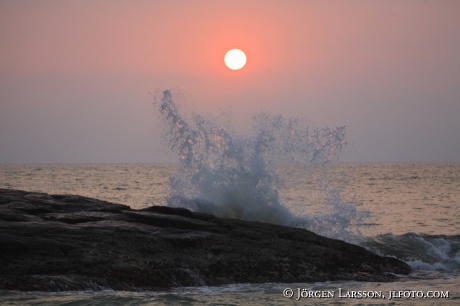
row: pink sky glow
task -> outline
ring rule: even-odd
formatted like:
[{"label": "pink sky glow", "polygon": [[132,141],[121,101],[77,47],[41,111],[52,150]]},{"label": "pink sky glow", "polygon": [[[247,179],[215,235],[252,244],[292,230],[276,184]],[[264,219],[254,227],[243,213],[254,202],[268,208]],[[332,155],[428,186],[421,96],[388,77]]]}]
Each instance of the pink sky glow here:
[{"label": "pink sky glow", "polygon": [[[341,161],[460,161],[460,1],[219,1],[114,1],[92,0],[72,1],[44,0],[40,1],[2,0],[0,6],[0,163],[127,162],[158,162],[171,160],[161,147],[156,127],[157,119],[150,92],[167,89],[178,89],[187,97],[185,103],[201,113],[216,113],[220,109],[230,109],[237,116],[249,116],[262,110],[289,116],[305,114],[315,126],[347,125],[350,146]],[[247,65],[239,71],[233,71],[224,66],[223,57],[232,48],[242,49],[248,57]]]}]

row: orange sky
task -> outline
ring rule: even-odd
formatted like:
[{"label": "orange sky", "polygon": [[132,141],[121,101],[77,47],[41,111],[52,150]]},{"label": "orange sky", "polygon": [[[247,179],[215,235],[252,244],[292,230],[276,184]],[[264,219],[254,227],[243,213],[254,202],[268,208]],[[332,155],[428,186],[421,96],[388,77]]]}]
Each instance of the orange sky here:
[{"label": "orange sky", "polygon": [[[290,115],[304,113],[317,125],[347,125],[353,148],[344,160],[365,161],[425,161],[460,160],[460,27],[460,1],[131,1],[14,1],[2,0],[0,7],[0,162],[119,162],[155,161],[157,138],[154,134],[154,112],[148,92],[170,88],[180,89],[196,109],[206,112],[229,107],[236,113],[252,113],[263,110]],[[246,68],[233,72],[224,66],[223,56],[230,48],[240,48],[248,55]],[[74,151],[81,147],[94,148],[82,154]]]}]

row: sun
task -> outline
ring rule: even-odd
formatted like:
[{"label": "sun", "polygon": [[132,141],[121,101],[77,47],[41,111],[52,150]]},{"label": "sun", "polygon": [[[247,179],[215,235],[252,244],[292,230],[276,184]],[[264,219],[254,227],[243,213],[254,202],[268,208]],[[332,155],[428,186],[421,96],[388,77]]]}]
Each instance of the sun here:
[{"label": "sun", "polygon": [[238,70],[244,67],[246,63],[247,58],[244,52],[238,49],[233,49],[228,51],[225,55],[224,60],[225,63],[228,68],[234,70]]}]

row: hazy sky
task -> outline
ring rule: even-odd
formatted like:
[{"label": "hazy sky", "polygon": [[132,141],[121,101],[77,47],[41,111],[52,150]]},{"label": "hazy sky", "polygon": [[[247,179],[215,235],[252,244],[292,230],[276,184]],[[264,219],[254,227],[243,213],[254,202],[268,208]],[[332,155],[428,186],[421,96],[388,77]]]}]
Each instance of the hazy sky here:
[{"label": "hazy sky", "polygon": [[[347,125],[351,145],[340,160],[374,162],[460,161],[460,1],[266,1],[217,1],[141,1],[92,0],[44,1],[0,0],[0,163],[137,162],[168,161],[158,128],[158,119],[150,92],[172,88],[181,90],[185,103],[198,112],[215,113],[219,108],[232,110],[236,114],[251,115],[263,110],[288,116],[305,114],[315,126]],[[247,66],[238,72],[225,67],[223,60],[225,51],[238,47],[247,53]]]}]

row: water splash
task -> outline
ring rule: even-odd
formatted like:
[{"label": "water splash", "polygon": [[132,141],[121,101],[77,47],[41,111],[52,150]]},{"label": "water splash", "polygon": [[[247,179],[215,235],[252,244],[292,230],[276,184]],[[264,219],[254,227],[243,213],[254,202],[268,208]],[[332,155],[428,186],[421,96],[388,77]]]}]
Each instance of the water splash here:
[{"label": "water splash", "polygon": [[188,120],[182,115],[174,101],[172,92],[168,90],[156,95],[154,104],[158,106],[160,115],[165,124],[164,134],[172,150],[178,153],[181,168],[171,178],[171,193],[167,205],[178,207],[186,207],[193,210],[213,214],[217,216],[307,228],[326,234],[331,237],[349,240],[357,234],[356,223],[365,217],[353,204],[341,200],[338,192],[334,193],[330,200],[330,211],[320,216],[297,216],[281,203],[278,191],[281,181],[275,169],[275,164],[289,163],[301,166],[313,163],[324,164],[336,159],[338,154],[346,144],[345,137],[346,128],[344,126],[332,128],[310,128],[301,118],[286,118],[282,116],[263,113],[252,117],[252,131],[242,135],[237,133],[229,126],[224,126],[197,114]]},{"label": "water splash", "polygon": [[388,233],[383,235],[379,235],[375,237],[369,238],[363,243],[363,246],[376,253],[383,256],[393,256],[408,263],[414,270],[433,270],[460,271],[460,235],[449,236],[443,235],[430,235],[424,234],[408,233],[401,235],[395,235]]}]

